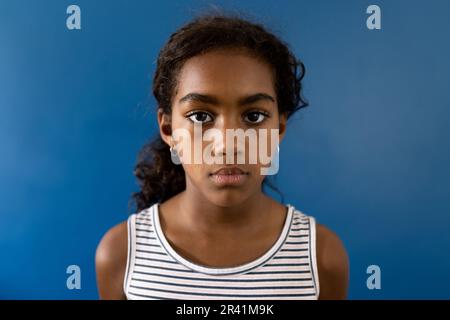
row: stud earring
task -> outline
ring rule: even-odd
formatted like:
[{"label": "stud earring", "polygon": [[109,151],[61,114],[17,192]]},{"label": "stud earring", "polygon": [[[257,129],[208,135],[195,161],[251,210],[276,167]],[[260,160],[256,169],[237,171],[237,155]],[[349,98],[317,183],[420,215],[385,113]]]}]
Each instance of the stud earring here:
[{"label": "stud earring", "polygon": [[170,149],[169,147],[172,162],[177,165],[181,164],[181,161],[178,154],[175,149],[171,146],[170,145]]}]

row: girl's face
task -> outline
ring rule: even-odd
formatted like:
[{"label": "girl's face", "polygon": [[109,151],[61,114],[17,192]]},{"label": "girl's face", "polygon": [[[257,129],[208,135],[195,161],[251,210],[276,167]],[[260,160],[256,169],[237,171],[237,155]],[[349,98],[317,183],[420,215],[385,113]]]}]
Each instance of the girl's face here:
[{"label": "girl's face", "polygon": [[[239,129],[243,132],[256,132],[256,142],[259,147],[260,139],[266,139],[267,151],[262,155],[270,156],[278,151],[270,148],[274,138],[271,129],[277,129],[276,137],[281,141],[285,131],[286,115],[279,115],[273,71],[268,64],[256,58],[243,49],[223,49],[213,51],[190,58],[184,64],[179,73],[177,86],[172,101],[172,116],[168,117],[159,112],[158,117],[160,128],[171,122],[172,135],[160,130],[161,135],[165,142],[174,147],[180,155],[186,175],[187,188],[192,188],[210,202],[223,207],[238,205],[253,195],[261,191],[261,185],[265,175],[261,174],[261,168],[270,166],[266,160],[261,161],[260,148],[255,149],[249,139],[245,138],[243,143],[236,139],[232,148],[228,147],[232,139],[227,139],[227,133],[239,133]],[[240,172],[221,171],[213,174],[223,167],[238,167],[244,174],[228,176],[220,175]],[[204,135],[207,131],[221,134],[222,139],[206,141]],[[188,141],[173,136],[175,131],[187,133]],[[200,163],[195,162],[195,148],[200,151]],[[205,162],[204,155],[209,155],[214,161]],[[232,164],[227,164],[227,158],[232,160]],[[251,160],[251,156],[256,157],[257,161]]]}]

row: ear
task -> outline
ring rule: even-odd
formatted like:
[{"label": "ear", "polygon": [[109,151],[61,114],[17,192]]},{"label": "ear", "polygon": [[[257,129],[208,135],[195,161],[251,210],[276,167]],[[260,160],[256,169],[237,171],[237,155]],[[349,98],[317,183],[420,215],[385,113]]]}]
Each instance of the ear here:
[{"label": "ear", "polygon": [[280,144],[281,142],[284,137],[286,132],[287,120],[287,112],[285,112],[279,114],[279,140]]},{"label": "ear", "polygon": [[162,108],[158,108],[158,113],[157,115],[160,134],[161,138],[165,142],[170,146],[172,145],[172,129],[171,116],[165,113],[164,113]]}]

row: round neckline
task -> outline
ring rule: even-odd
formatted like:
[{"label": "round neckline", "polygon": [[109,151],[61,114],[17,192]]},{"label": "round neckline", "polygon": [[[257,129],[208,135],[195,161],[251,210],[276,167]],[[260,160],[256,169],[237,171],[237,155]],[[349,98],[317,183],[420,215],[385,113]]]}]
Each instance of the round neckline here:
[{"label": "round neckline", "polygon": [[285,205],[287,212],[282,230],[274,244],[263,254],[258,258],[246,263],[237,266],[229,267],[211,267],[198,264],[186,259],[176,252],[172,246],[171,246],[163,232],[160,224],[159,213],[159,203],[155,203],[153,206],[153,210],[151,210],[152,218],[157,236],[164,248],[170,256],[185,266],[192,270],[207,274],[222,275],[236,274],[246,272],[265,263],[273,256],[276,254],[285,241],[289,232],[293,216],[293,206],[289,204]]}]

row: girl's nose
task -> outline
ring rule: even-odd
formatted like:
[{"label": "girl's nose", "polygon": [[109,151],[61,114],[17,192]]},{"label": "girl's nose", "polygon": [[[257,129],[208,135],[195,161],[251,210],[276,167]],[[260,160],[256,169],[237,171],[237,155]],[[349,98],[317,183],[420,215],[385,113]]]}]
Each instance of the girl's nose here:
[{"label": "girl's nose", "polygon": [[242,124],[238,116],[229,116],[221,118],[221,121],[216,122],[217,124],[215,128],[220,132],[220,137],[215,139],[214,148],[214,153],[216,157],[234,157],[233,163],[237,163],[237,157],[241,156],[245,154],[245,139],[241,139],[235,138],[239,135],[242,135],[244,128],[242,128]]}]

